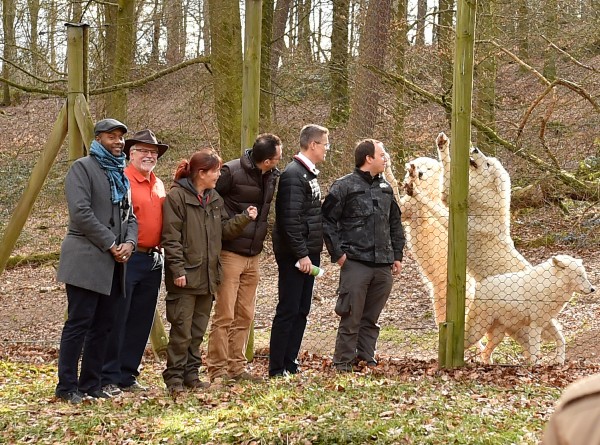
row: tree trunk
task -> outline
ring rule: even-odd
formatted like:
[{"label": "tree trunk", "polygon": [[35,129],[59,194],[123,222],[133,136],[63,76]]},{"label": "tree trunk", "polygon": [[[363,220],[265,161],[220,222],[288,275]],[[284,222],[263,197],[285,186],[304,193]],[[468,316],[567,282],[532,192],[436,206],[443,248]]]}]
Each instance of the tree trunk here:
[{"label": "tree trunk", "polygon": [[204,20],[202,30],[204,46],[204,55],[210,54],[211,50],[210,22],[211,18],[209,6],[209,0],[203,0],[202,5],[202,15]]},{"label": "tree trunk", "polygon": [[[16,62],[16,49],[15,32],[16,2],[15,0],[2,0],[3,12],[2,16],[4,44],[3,45],[3,58],[7,61]],[[11,105],[10,89],[8,84],[4,83],[3,86],[3,99],[2,104],[6,106]],[[6,79],[10,79],[12,70],[9,63],[3,62],[2,77]]]},{"label": "tree trunk", "polygon": [[55,0],[51,0],[48,9],[48,26],[49,30],[48,35],[48,42],[50,61],[50,65],[52,68],[56,68],[56,49],[54,37],[56,32],[57,19],[58,15],[57,11],[56,2]]},{"label": "tree trunk", "polygon": [[168,64],[173,65],[182,61],[184,56],[182,50],[182,41],[184,41],[185,37],[183,18],[183,4],[182,0],[170,0],[163,5],[167,32],[167,40],[166,59]]},{"label": "tree trunk", "polygon": [[310,20],[310,15],[312,7],[311,0],[297,0],[298,26],[298,43],[297,48],[300,56],[308,62],[310,63],[312,60],[311,41],[310,43],[311,35]]},{"label": "tree trunk", "polygon": [[152,15],[153,26],[152,41],[151,53],[150,58],[150,64],[154,66],[158,66],[160,61],[160,52],[159,48],[160,36],[161,24],[163,12],[161,4],[159,0],[154,0],[154,7]]},{"label": "tree trunk", "polygon": [[424,46],[425,42],[425,19],[427,12],[427,0],[417,0],[417,21],[415,41],[416,46]]},{"label": "tree trunk", "polygon": [[209,5],[211,17],[210,23],[211,41],[211,66],[213,74],[213,81],[215,108],[220,139],[221,156],[225,159],[233,159],[238,157],[241,143],[242,79],[242,51],[239,1],[235,0],[210,0]]},{"label": "tree trunk", "polygon": [[[455,4],[455,0],[440,0],[439,7],[438,30],[438,45],[440,57],[442,90],[445,98],[450,104],[451,100],[453,75],[452,69],[453,63],[454,37],[455,38],[453,22]],[[447,125],[450,126],[451,122],[451,114],[447,108],[446,113]]]},{"label": "tree trunk", "polygon": [[[557,0],[547,0],[543,3],[544,21],[543,29],[544,27],[546,37],[552,42],[556,43],[556,37],[558,34],[558,5]],[[555,49],[548,45],[546,48],[544,61],[543,74],[545,78],[551,81],[556,79],[556,60],[557,54]]]},{"label": "tree trunk", "polygon": [[365,66],[373,66],[383,70],[388,44],[391,16],[392,0],[371,0],[369,3],[359,45],[359,53],[357,73],[351,98],[351,113],[348,128],[348,137],[351,139],[346,141],[346,147],[352,147],[358,139],[373,137],[378,115],[378,106],[381,88],[380,78]]},{"label": "tree trunk", "polygon": [[[480,56],[481,61],[479,63],[476,70],[478,89],[476,106],[478,118],[495,131],[496,125],[496,117],[495,110],[497,66],[497,62],[495,54],[496,48],[488,45],[484,48],[481,48],[479,52],[484,51]],[[496,15],[496,0],[489,0],[478,3],[478,40],[494,40],[497,38]],[[477,133],[476,142],[478,147],[487,153],[491,153],[495,155],[495,147],[490,141],[485,133]]]},{"label": "tree trunk", "polygon": [[263,0],[262,15],[261,63],[260,80],[260,125],[261,131],[265,131],[271,127],[272,115],[272,102],[271,59],[271,49],[273,33],[274,0]]},{"label": "tree trunk", "polygon": [[[112,83],[117,84],[125,82],[129,80],[129,75],[133,62],[136,38],[135,5],[135,0],[118,0],[116,36],[116,45],[114,55],[110,55],[105,61],[109,62],[114,59],[114,64],[112,76]],[[110,99],[106,110],[108,115],[123,122],[127,122],[127,113],[128,91],[125,89],[120,89],[110,94]]]},{"label": "tree trunk", "polygon": [[73,0],[70,2],[71,10],[71,22],[73,22],[77,23],[81,21],[82,17],[82,2],[79,0]]},{"label": "tree trunk", "polygon": [[39,36],[38,27],[40,4],[39,0],[27,0],[28,5],[30,21],[30,46],[29,44],[31,55],[31,71],[34,75],[38,76],[39,64],[39,49],[38,40]]},{"label": "tree trunk", "polygon": [[[405,105],[406,88],[402,85],[397,85],[396,88],[394,130],[394,135],[390,152],[390,156],[392,156],[392,165],[403,166],[413,154],[406,150],[406,145],[404,141],[405,119],[408,112]],[[408,29],[407,17],[408,11],[408,0],[399,0],[396,13],[397,31],[395,40],[396,52],[396,72],[401,75],[404,75],[405,67],[405,58],[408,45],[408,39],[407,35]]]},{"label": "tree trunk", "polygon": [[273,32],[271,54],[271,71],[272,81],[275,78],[279,64],[285,49],[285,44],[284,37],[292,0],[277,0],[274,12],[273,25]]},{"label": "tree trunk", "polygon": [[331,57],[329,67],[331,83],[330,113],[329,122],[330,127],[336,127],[339,123],[347,123],[349,115],[349,108],[348,63],[349,55],[348,51],[349,27],[349,0],[334,0],[332,13],[333,17],[331,41]]},{"label": "tree trunk", "polygon": [[[529,14],[529,10],[527,0],[518,0],[517,9],[517,20],[516,27],[517,25],[516,35],[518,43],[518,57],[525,62],[529,62],[529,25],[530,21]],[[521,67],[522,72],[526,70],[524,67]]]}]

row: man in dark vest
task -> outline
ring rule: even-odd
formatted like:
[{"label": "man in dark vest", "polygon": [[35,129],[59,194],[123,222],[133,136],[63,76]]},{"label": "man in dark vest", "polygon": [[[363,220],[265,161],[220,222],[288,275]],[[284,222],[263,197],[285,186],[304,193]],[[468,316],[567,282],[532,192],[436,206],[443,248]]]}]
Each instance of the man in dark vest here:
[{"label": "man in dark vest", "polygon": [[220,177],[216,185],[216,190],[224,199],[227,212],[232,216],[240,213],[250,206],[255,206],[258,210],[258,217],[246,226],[242,234],[233,240],[223,242],[220,260],[223,272],[221,283],[218,288],[208,343],[207,365],[210,379],[256,380],[260,379],[246,371],[246,359],[245,355],[251,324],[254,317],[257,288],[260,276],[259,269],[259,257],[268,229],[268,216],[279,172],[276,167],[282,156],[282,142],[275,134],[259,134],[254,143],[252,149],[248,149],[241,158],[230,161],[223,165]]}]

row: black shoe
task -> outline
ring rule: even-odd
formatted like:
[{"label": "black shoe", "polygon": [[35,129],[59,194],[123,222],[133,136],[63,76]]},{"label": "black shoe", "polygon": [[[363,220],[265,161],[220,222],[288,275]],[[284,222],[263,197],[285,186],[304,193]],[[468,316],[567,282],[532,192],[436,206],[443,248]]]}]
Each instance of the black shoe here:
[{"label": "black shoe", "polygon": [[122,394],[122,391],[117,385],[113,384],[109,384],[102,387],[102,391],[106,393],[112,397],[118,396]]},{"label": "black shoe", "polygon": [[126,386],[124,386],[120,385],[120,389],[125,392],[144,392],[148,390],[148,388],[143,386],[136,381],[130,385]]},{"label": "black shoe", "polygon": [[106,392],[101,389],[93,391],[91,391],[87,392],[86,394],[91,397],[95,399],[109,399],[113,397],[110,394]]},{"label": "black shoe", "polygon": [[84,394],[76,390],[77,391],[61,392],[57,392],[55,393],[56,397],[62,400],[72,404],[78,404],[82,403],[85,398]]},{"label": "black shoe", "polygon": [[351,373],[354,371],[353,367],[351,363],[339,363],[334,366],[336,372],[341,373]]}]

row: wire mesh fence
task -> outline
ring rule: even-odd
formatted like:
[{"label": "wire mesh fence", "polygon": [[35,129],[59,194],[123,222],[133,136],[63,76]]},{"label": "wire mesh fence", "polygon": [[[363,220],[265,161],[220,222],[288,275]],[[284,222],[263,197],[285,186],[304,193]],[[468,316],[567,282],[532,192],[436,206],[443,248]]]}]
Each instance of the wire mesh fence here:
[{"label": "wire mesh fence", "polygon": [[[597,282],[598,213],[595,205],[598,193],[598,78],[597,5],[582,1],[545,2],[524,0],[517,2],[479,2],[475,56],[473,142],[479,149],[471,153],[467,266],[467,358],[486,361],[493,345],[495,363],[548,363],[562,359],[598,362],[594,339],[598,329],[598,307],[590,286]],[[393,2],[389,0],[291,1],[262,2],[273,14],[262,13],[271,30],[263,36],[260,130],[278,134],[284,142],[282,168],[297,150],[299,129],[311,122],[329,127],[332,146],[321,168],[320,182],[324,197],[333,180],[352,171],[354,142],[368,136],[382,141],[389,153],[400,189],[404,225],[408,240],[402,276],[397,279],[380,321],[379,354],[428,360],[437,356],[437,324],[445,319],[448,222],[447,184],[443,175],[449,172],[448,147],[435,139],[442,130],[450,136],[454,1]],[[89,25],[90,107],[97,119],[110,112],[113,92],[97,93],[115,82],[111,69],[116,62],[116,37],[125,26],[135,25],[134,49],[125,81],[141,80],[170,66],[202,57],[208,59],[128,88],[126,122],[132,131],[150,128],[172,148],[160,160],[155,172],[168,184],[178,161],[204,146],[214,147],[228,160],[239,153],[240,115],[235,107],[243,98],[241,64],[245,4],[237,2],[136,1],[135,15],[125,24],[115,10],[99,4],[77,12],[69,1],[41,5],[36,17],[41,18],[38,33],[31,31],[33,11],[21,1],[15,1],[21,19],[14,22],[15,43],[3,57],[3,75],[18,84],[57,90],[65,85],[66,35],[61,26],[78,12]],[[64,98],[52,93],[41,96],[11,87],[12,105],[1,114],[0,227],[5,227]],[[20,254],[57,251],[67,224],[61,183],[68,165],[62,154],[40,196],[15,251]],[[338,319],[334,312],[339,266],[329,263],[326,252],[322,255],[326,275],[316,282],[315,297],[302,349],[331,355]],[[256,322],[256,348],[266,349],[276,301],[276,271],[269,238],[261,261],[263,276],[259,289]],[[219,34],[209,21],[230,23],[229,33]],[[583,257],[589,283],[585,283],[579,259]],[[214,53],[215,46],[230,48],[230,54]],[[478,340],[489,346],[481,355]],[[32,288],[31,297],[44,301]]]}]

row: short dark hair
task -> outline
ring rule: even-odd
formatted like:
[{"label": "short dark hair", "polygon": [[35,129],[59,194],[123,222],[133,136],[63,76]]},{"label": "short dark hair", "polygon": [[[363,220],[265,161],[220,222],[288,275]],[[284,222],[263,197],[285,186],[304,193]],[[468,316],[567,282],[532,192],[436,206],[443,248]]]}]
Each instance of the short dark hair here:
[{"label": "short dark hair", "polygon": [[304,126],[301,130],[299,143],[301,148],[306,149],[310,143],[310,142],[315,141],[319,138],[326,134],[329,134],[329,130],[325,127],[314,124],[309,124]]},{"label": "short dark hair", "polygon": [[358,142],[355,149],[355,166],[358,168],[362,167],[366,161],[367,156],[375,157],[375,144],[381,143],[380,141],[373,139],[365,139]]},{"label": "short dark hair", "polygon": [[257,136],[252,148],[252,160],[257,164],[266,160],[274,157],[277,153],[277,147],[282,145],[281,139],[277,135],[269,133],[264,133]]}]

